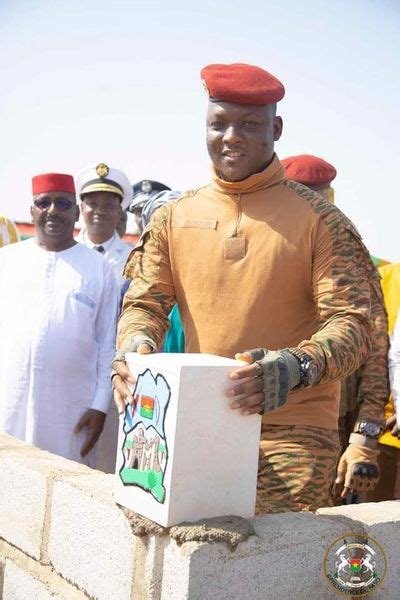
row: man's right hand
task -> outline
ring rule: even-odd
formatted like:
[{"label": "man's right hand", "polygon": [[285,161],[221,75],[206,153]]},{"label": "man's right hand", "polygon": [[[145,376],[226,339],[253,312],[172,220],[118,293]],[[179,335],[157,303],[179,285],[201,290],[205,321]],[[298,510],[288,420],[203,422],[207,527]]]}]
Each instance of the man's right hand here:
[{"label": "man's right hand", "polygon": [[346,498],[350,493],[357,494],[369,491],[374,489],[378,482],[380,473],[379,470],[378,458],[379,450],[370,448],[365,446],[360,446],[354,443],[349,444],[339,461],[337,468],[337,475],[333,487],[333,496],[336,498]]},{"label": "man's right hand", "polygon": [[[136,383],[136,379],[131,374],[126,364],[123,360],[115,360],[112,365],[113,370],[115,371],[115,375],[113,375],[112,382],[114,393],[114,401],[116,404],[120,414],[124,413],[126,404],[132,403],[133,397],[128,385],[132,386]],[[146,343],[141,343],[136,350],[139,354],[149,354],[154,350]]]}]

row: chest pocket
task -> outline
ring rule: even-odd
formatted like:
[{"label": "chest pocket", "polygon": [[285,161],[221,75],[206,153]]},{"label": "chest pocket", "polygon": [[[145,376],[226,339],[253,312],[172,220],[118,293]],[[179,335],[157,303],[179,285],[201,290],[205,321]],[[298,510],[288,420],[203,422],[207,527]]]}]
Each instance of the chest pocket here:
[{"label": "chest pocket", "polygon": [[182,228],[205,229],[216,230],[217,228],[218,221],[214,219],[191,219],[175,217],[172,221],[172,228]]},{"label": "chest pocket", "polygon": [[86,306],[92,310],[94,310],[96,306],[96,305],[95,301],[86,294],[80,291],[76,290],[72,293],[72,295],[73,299],[79,303],[80,303]]}]

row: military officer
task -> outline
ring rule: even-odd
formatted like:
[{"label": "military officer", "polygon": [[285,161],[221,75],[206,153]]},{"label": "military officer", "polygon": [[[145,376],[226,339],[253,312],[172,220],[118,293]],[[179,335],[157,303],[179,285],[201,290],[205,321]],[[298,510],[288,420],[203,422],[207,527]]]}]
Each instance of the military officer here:
[{"label": "military officer", "polygon": [[[133,193],[133,198],[128,210],[134,214],[137,226],[140,233],[142,232],[147,223],[143,217],[143,212],[146,205],[147,207],[147,212],[154,212],[155,207],[161,206],[164,202],[168,201],[169,195],[164,200],[164,195],[168,192],[174,194],[168,186],[160,182],[153,180],[148,180],[144,179],[139,181],[134,184],[132,189]],[[160,201],[156,201],[159,197]]]},{"label": "military officer", "polygon": [[243,64],[224,65],[214,64],[203,69],[201,75],[208,97],[206,128],[208,151],[213,164],[210,184],[186,193],[157,210],[126,265],[125,276],[132,278],[119,322],[113,381],[116,402],[121,410],[131,398],[127,384],[133,381],[123,359],[127,351],[154,352],[160,348],[169,323],[168,315],[174,303],[178,304],[185,332],[186,351],[242,358],[249,363],[233,370],[227,383],[226,395],[232,410],[238,410],[244,416],[261,412],[263,417],[260,447],[257,512],[277,512],[295,510],[312,510],[331,502],[330,489],[339,451],[337,425],[340,389],[339,381],[364,362],[370,351],[370,280],[373,276],[367,265],[356,258],[363,250],[360,236],[350,221],[333,205],[318,194],[299,184],[287,181],[274,148],[282,133],[282,118],[277,115],[277,103],[284,97],[284,87],[277,78],[259,67]]},{"label": "military officer", "polygon": [[123,172],[104,163],[100,163],[96,166],[85,169],[76,178],[77,193],[81,201],[81,210],[84,222],[84,227],[78,235],[77,240],[85,245],[102,253],[112,268],[120,288],[125,284],[125,280],[122,275],[126,260],[133,246],[121,240],[116,230],[119,224],[122,213],[130,205],[132,198],[132,191],[130,183],[127,177]]}]

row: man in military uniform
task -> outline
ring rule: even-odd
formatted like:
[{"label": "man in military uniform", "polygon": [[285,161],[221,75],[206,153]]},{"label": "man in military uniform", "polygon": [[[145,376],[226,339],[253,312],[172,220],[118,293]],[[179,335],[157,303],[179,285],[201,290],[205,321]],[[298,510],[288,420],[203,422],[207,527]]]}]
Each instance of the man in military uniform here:
[{"label": "man in military uniform", "polygon": [[207,117],[207,146],[213,165],[212,180],[209,185],[182,195],[156,212],[126,266],[125,275],[132,278],[120,318],[113,381],[116,402],[121,410],[131,397],[127,384],[133,381],[124,361],[125,353],[131,351],[146,352],[157,351],[162,344],[171,307],[177,301],[184,326],[186,350],[241,358],[251,363],[232,370],[225,391],[233,409],[244,415],[263,413],[263,425],[261,434],[257,502],[257,512],[278,512],[293,510],[311,510],[330,503],[330,490],[339,451],[337,424],[341,380],[364,362],[370,351],[370,269],[356,258],[364,249],[359,235],[350,221],[335,207],[318,194],[299,184],[285,180],[282,166],[274,152],[274,144],[281,136],[282,120],[276,113],[276,103],[284,97],[284,86],[272,75],[254,65],[208,65],[201,74],[209,99]]},{"label": "man in military uniform", "polygon": [[[134,214],[137,226],[141,234],[149,219],[146,219],[146,213],[152,213],[158,207],[165,203],[170,196],[167,195],[165,200],[165,194],[169,192],[174,194],[168,186],[160,182],[153,180],[148,180],[144,179],[135,183],[132,188],[133,194],[133,198],[128,210]],[[144,210],[146,206],[148,210]]]},{"label": "man in military uniform", "polygon": [[[149,180],[142,180],[133,185],[133,200],[128,210],[134,214],[139,231],[142,232],[149,223],[153,213],[166,203],[171,201],[179,197],[181,192],[171,190],[164,184],[157,181]],[[164,352],[176,353],[185,351],[184,335],[178,307],[176,304],[172,309],[169,315],[170,325],[165,337],[163,347]]]},{"label": "man in military uniform", "polygon": [[[385,425],[384,407],[388,399],[389,388],[387,358],[389,342],[387,332],[388,324],[380,282],[380,276],[368,252],[359,253],[359,261],[366,261],[366,267],[371,273],[371,291],[372,351],[364,364],[342,382],[339,418],[339,431],[342,455],[339,464],[334,488],[335,496],[350,497],[350,493],[359,495],[371,490],[376,486],[379,477],[377,440]],[[337,174],[335,167],[323,159],[312,155],[296,155],[281,160],[287,178],[302,184],[319,193],[334,203],[334,191],[331,185]]]},{"label": "man in military uniform", "polygon": [[132,199],[132,192],[130,182],[124,173],[117,169],[110,167],[103,162],[96,166],[85,169],[76,178],[77,193],[81,200],[81,210],[85,225],[76,239],[81,243],[103,254],[105,258],[112,268],[118,284],[121,290],[125,282],[122,275],[126,260],[133,247],[122,240],[116,230],[117,230],[123,211],[127,209]]}]

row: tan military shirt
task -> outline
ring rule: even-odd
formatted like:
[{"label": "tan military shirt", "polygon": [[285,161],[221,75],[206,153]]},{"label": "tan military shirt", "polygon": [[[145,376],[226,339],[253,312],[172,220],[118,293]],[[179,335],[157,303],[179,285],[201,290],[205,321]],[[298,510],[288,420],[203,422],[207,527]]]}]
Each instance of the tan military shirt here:
[{"label": "tan military shirt", "polygon": [[356,259],[364,247],[357,231],[339,209],[305,186],[284,179],[282,166],[276,156],[264,171],[239,182],[224,182],[214,170],[210,185],[186,194],[157,211],[128,260],[124,275],[133,280],[125,298],[118,328],[118,347],[122,348],[136,335],[143,334],[151,338],[160,347],[169,324],[168,315],[174,303],[178,302],[184,327],[187,352],[203,352],[232,357],[237,352],[259,347],[278,349],[298,346],[315,358],[322,375],[319,386],[292,391],[285,405],[264,417],[265,423],[312,425],[328,429],[337,429],[340,380],[364,362],[370,350],[370,281],[372,274],[367,264]]}]

